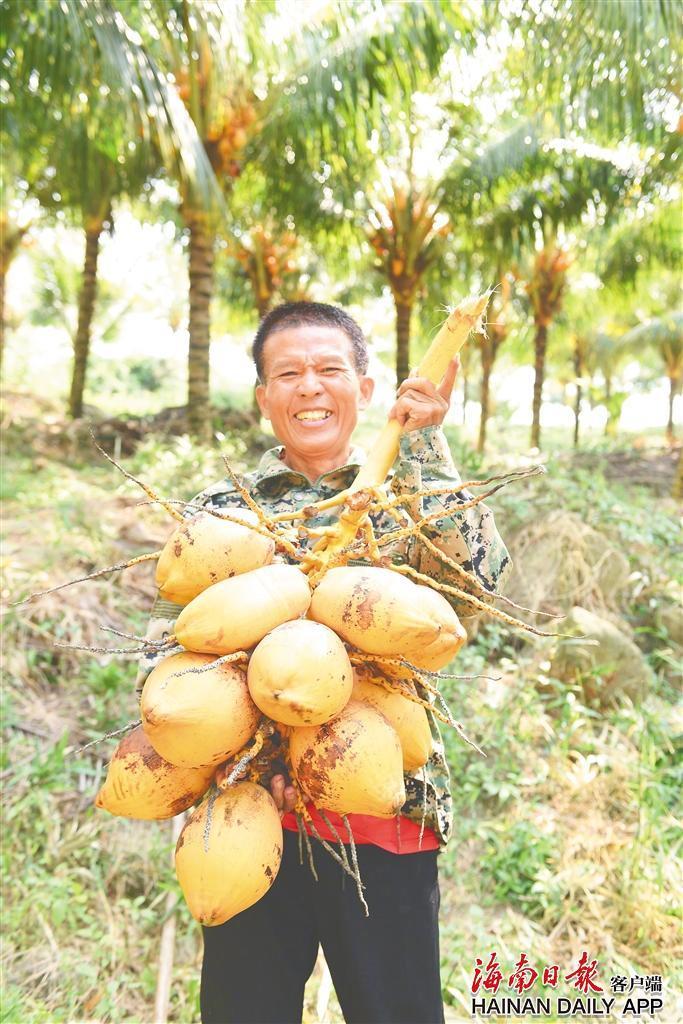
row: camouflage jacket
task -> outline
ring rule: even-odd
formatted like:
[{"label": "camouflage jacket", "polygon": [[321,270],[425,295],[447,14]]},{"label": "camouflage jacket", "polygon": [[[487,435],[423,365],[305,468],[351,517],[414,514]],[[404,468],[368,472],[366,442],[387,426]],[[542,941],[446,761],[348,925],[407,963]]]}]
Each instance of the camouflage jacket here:
[{"label": "camouflage jacket", "polygon": [[[426,488],[453,486],[453,495],[419,498],[409,506],[412,515],[446,509],[469,496],[467,491],[457,490],[461,482],[441,427],[427,427],[401,435],[399,456],[393,469],[392,490],[402,493],[415,493]],[[509,555],[496,529],[491,511],[482,503],[461,512],[455,511],[431,525],[429,535],[438,546],[465,569],[474,573],[489,592],[497,592],[511,565]],[[329,497],[349,486],[365,459],[365,452],[355,447],[347,464],[326,473],[313,482],[284,464],[281,459],[283,448],[273,448],[264,454],[256,470],[242,477],[242,483],[266,513],[273,514],[297,509]],[[448,769],[443,744],[435,717],[429,713],[433,741],[431,755],[424,769],[404,776],[407,798],[402,813],[420,822],[426,805],[425,824],[434,830],[441,844],[445,845],[453,828]],[[392,545],[391,559],[406,563],[435,579],[458,587],[461,582],[454,570],[412,539]],[[191,503],[217,509],[241,504],[241,500],[231,481],[225,479],[205,489]],[[171,633],[181,606],[157,598],[152,613],[147,635],[155,639]],[[143,657],[136,682],[139,690],[159,657],[152,655]],[[396,521],[383,513],[372,520],[376,535],[396,528]],[[326,526],[334,522],[338,509],[332,509],[306,521],[310,527]],[[466,626],[473,609],[451,596],[450,602]]]}]

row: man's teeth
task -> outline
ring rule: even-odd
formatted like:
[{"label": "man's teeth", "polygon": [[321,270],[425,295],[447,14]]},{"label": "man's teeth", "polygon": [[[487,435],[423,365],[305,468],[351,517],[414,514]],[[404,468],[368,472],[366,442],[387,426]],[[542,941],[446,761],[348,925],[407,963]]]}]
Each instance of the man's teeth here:
[{"label": "man's teeth", "polygon": [[331,412],[326,410],[309,410],[296,413],[295,416],[298,420],[317,421],[327,419],[331,414]]}]

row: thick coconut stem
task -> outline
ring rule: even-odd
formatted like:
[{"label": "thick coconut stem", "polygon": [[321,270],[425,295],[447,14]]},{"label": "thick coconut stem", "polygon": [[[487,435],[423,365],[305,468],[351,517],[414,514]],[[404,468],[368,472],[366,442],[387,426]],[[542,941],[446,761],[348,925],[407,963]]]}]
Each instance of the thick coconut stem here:
[{"label": "thick coconut stem", "polygon": [[[347,509],[341,518],[339,530],[334,538],[323,538],[314,550],[321,552],[324,565],[328,565],[335,554],[352,545],[368,507],[362,503],[360,508],[348,508],[349,498],[357,492],[382,486],[398,454],[401,427],[397,420],[391,419],[387,423],[372,447],[367,461],[357,475],[344,499],[347,503]],[[418,374],[432,381],[435,385],[439,384],[451,359],[458,353],[474,328],[482,329],[482,318],[491,293],[468,299],[460,303],[447,319],[418,367]]]},{"label": "thick coconut stem", "polygon": [[251,742],[253,744],[242,754],[241,752],[229,773],[222,776],[217,786],[221,790],[225,790],[237,782],[245,772],[250,764],[262,750],[265,740],[274,733],[274,724],[269,721],[264,721],[257,730]]},{"label": "thick coconut stem", "polygon": [[[419,365],[417,372],[418,376],[428,378],[434,385],[439,385],[450,362],[463,346],[474,329],[483,329],[483,316],[490,297],[489,291],[485,295],[464,299],[452,312],[442,326]],[[383,484],[397,456],[401,427],[397,420],[389,420],[372,448],[370,455],[351,486],[351,491]]]}]

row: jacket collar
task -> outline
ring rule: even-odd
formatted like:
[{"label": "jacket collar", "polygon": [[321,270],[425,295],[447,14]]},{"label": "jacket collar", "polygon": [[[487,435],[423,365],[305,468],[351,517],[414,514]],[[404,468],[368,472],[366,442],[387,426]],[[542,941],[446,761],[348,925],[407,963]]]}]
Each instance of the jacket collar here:
[{"label": "jacket collar", "polygon": [[265,452],[251,477],[253,486],[265,493],[271,493],[284,490],[291,486],[312,487],[316,490],[328,490],[333,493],[349,486],[366,460],[366,454],[361,448],[354,446],[351,451],[349,459],[344,465],[329,471],[312,482],[305,475],[290,468],[282,460],[283,446],[278,446]]}]

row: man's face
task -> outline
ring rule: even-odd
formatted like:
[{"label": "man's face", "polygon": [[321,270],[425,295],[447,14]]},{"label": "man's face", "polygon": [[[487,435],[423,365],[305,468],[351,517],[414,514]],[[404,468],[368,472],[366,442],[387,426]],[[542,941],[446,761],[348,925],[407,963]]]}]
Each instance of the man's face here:
[{"label": "man's face", "polygon": [[357,421],[358,411],[366,407],[372,395],[374,383],[369,377],[359,375],[355,368],[351,341],[344,331],[337,328],[313,325],[288,327],[268,336],[262,352],[264,383],[257,386],[256,395],[262,414],[271,421],[273,431],[288,452],[308,458],[333,454],[348,444]]}]

